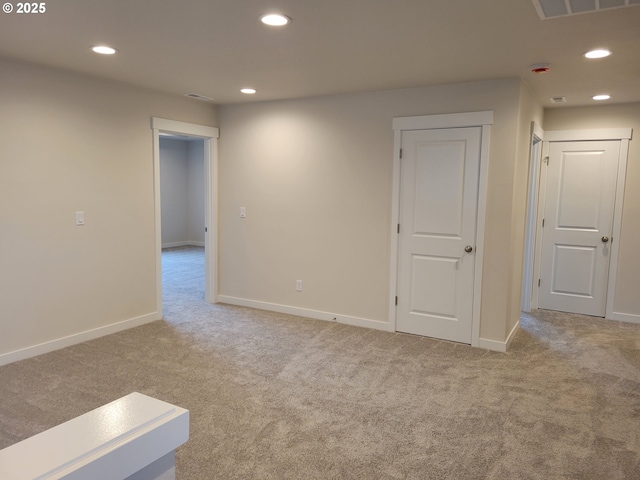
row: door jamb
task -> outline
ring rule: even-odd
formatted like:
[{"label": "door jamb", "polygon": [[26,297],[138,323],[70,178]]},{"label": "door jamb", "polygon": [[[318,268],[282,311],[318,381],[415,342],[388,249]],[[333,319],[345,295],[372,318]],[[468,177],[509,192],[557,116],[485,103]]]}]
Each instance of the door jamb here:
[{"label": "door jamb", "polygon": [[156,307],[158,312],[162,312],[162,282],[161,259],[162,248],[161,231],[160,165],[160,148],[159,143],[160,133],[169,133],[201,138],[204,140],[205,204],[205,275],[206,281],[205,292],[206,302],[213,303],[218,303],[218,263],[217,226],[218,208],[217,193],[218,165],[217,142],[219,135],[219,128],[165,119],[156,117],[151,117],[151,126],[153,133],[153,152],[155,231],[156,287]]},{"label": "door jamb", "polygon": [[540,177],[544,131],[535,121],[531,121],[530,163],[527,211],[525,234],[525,246],[523,262],[523,282],[521,304],[522,311],[529,312],[532,307],[532,294],[538,290],[533,288],[534,266],[537,225],[537,210],[540,185]]},{"label": "door jamb", "polygon": [[436,115],[430,115],[406,117],[397,117],[393,119],[394,143],[393,175],[392,188],[390,283],[389,308],[389,323],[392,331],[396,331],[396,310],[395,299],[397,294],[398,254],[398,229],[400,210],[400,151],[402,144],[402,131],[473,127],[481,127],[481,146],[475,247],[475,252],[472,333],[471,345],[475,347],[479,346],[481,294],[482,290],[482,271],[484,251],[484,239],[488,177],[489,142],[493,120],[493,111],[476,112]]},{"label": "door jamb", "polygon": [[[632,128],[609,128],[607,129],[580,130],[544,131],[543,156],[549,156],[549,142],[601,141],[612,140],[621,142],[618,163],[616,190],[614,205],[614,216],[612,230],[612,237],[607,286],[605,314],[606,319],[626,321],[613,310],[616,287],[618,258],[619,252],[619,242],[622,226],[622,215],[628,154],[629,141],[632,137]],[[541,252],[542,246],[542,231],[541,224],[544,211],[546,188],[546,170],[544,175],[540,172],[540,193],[539,197],[536,242],[536,247],[533,277],[532,281],[536,282],[540,275]],[[538,308],[538,289],[535,288],[532,297],[532,308]]]}]

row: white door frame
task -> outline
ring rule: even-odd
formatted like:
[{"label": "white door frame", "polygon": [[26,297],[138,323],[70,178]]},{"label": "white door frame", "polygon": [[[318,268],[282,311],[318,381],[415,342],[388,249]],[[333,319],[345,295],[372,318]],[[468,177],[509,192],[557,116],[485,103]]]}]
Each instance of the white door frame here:
[{"label": "white door frame", "polygon": [[535,256],[537,211],[541,170],[542,150],[542,141],[544,137],[544,131],[535,121],[531,121],[531,128],[530,161],[528,194],[526,223],[525,230],[525,245],[523,263],[523,280],[521,306],[521,310],[528,313],[532,308],[532,297],[534,288],[533,277]]},{"label": "white door frame", "polygon": [[410,130],[421,130],[451,128],[482,127],[481,141],[480,164],[475,251],[472,333],[471,346],[479,347],[481,294],[482,288],[482,271],[484,251],[484,239],[488,177],[489,144],[493,115],[492,111],[465,113],[403,117],[393,118],[394,142],[391,229],[390,287],[389,304],[389,321],[392,331],[396,331],[396,310],[395,299],[397,294],[398,272],[398,249],[399,245],[397,231],[400,214],[400,151],[402,143],[402,132]]},{"label": "white door frame", "polygon": [[154,182],[156,278],[156,307],[158,312],[162,313],[162,282],[161,259],[162,248],[161,229],[160,163],[160,147],[159,143],[160,133],[168,133],[200,138],[204,139],[205,205],[205,298],[210,303],[218,303],[218,273],[217,219],[218,213],[217,189],[218,169],[217,140],[220,136],[218,128],[152,117],[151,122],[151,127],[153,131],[153,160]]},{"label": "white door frame", "polygon": [[[547,161],[549,154],[549,142],[599,141],[609,140],[620,141],[620,156],[618,162],[618,166],[611,248],[608,273],[609,277],[607,289],[605,319],[628,321],[629,320],[614,312],[614,302],[616,287],[619,246],[619,242],[622,224],[622,216],[629,141],[632,136],[632,128],[613,128],[609,129],[579,130],[549,131],[544,132],[542,157]],[[543,232],[541,226],[544,211],[547,182],[546,170],[540,173],[540,183],[538,203],[538,212],[534,269],[532,281],[537,284],[541,272],[540,267],[541,261]],[[531,303],[531,308],[538,308],[538,288],[534,288]]]}]

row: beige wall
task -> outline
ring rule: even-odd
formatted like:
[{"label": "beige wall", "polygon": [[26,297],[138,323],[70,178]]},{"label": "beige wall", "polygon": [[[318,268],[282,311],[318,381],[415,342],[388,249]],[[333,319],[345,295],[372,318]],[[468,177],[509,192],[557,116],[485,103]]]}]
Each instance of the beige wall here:
[{"label": "beige wall", "polygon": [[510,333],[519,320],[521,309],[521,297],[523,274],[523,264],[528,187],[529,181],[529,169],[531,154],[532,130],[532,121],[541,127],[543,122],[543,107],[537,100],[529,86],[523,82],[521,88],[517,137],[517,143],[514,168],[512,216],[510,253],[508,258],[512,259],[509,285],[507,314],[506,336]]},{"label": "beige wall", "polygon": [[629,143],[629,149],[624,200],[618,269],[614,307],[614,312],[631,315],[640,320],[640,297],[638,293],[640,286],[640,224],[640,145],[637,138],[640,133],[640,103],[573,108],[569,107],[545,109],[544,130],[566,130],[612,128],[633,128],[633,138]]},{"label": "beige wall", "polygon": [[[528,150],[519,136],[540,113],[525,90],[524,113],[519,113],[523,91],[520,79],[501,80],[434,87],[218,107],[220,126],[220,294],[232,297],[322,311],[384,322],[388,321],[390,266],[390,236],[393,145],[392,118],[404,116],[494,110],[490,155],[481,321],[481,338],[504,342],[508,328],[516,322],[520,313],[509,310],[514,301],[519,305],[520,291],[511,285],[514,275],[521,271],[521,246],[512,249],[512,237],[521,238],[512,231],[524,222],[524,206],[518,190],[514,204],[514,177],[526,185]],[[304,281],[304,292],[295,292],[295,279]],[[238,218],[241,205],[247,208],[247,219]]]},{"label": "beige wall", "polygon": [[160,149],[159,154],[161,194],[161,238],[163,248],[186,244],[189,239],[188,232],[188,141],[160,137],[159,142]]},{"label": "beige wall", "polygon": [[[159,317],[156,306],[154,239],[153,146],[150,118],[154,116],[207,125],[216,125],[215,111],[211,105],[108,81],[0,59],[0,307],[0,355],[132,319]],[[86,226],[75,227],[75,211],[85,211]]]},{"label": "beige wall", "polygon": [[192,140],[188,142],[188,179],[187,177],[188,185],[187,211],[188,219],[188,242],[191,244],[204,246],[205,238],[205,204],[206,200],[205,189],[205,181],[204,140]]},{"label": "beige wall", "polygon": [[[0,59],[0,125],[4,141],[0,145],[0,355],[137,318],[156,318],[152,141],[150,122],[151,116],[221,127],[219,154],[219,282],[222,295],[384,322],[388,321],[390,268],[391,202],[393,145],[392,118],[404,116],[493,110],[494,116],[490,150],[480,338],[502,342],[517,320],[520,291],[513,283],[521,277],[521,226],[525,213],[519,185],[526,184],[529,122],[538,118],[538,107],[518,78],[434,87],[218,107],[219,124],[211,105],[108,81]],[[75,227],[75,211],[85,211],[86,226]],[[295,279],[304,281],[304,292],[295,292]],[[239,218],[239,207],[247,208],[247,219]]]},{"label": "beige wall", "polygon": [[205,209],[204,140],[183,140],[164,137],[159,137],[160,153],[159,157],[160,165],[162,231],[161,235],[163,248],[184,245],[197,245],[204,246]]}]

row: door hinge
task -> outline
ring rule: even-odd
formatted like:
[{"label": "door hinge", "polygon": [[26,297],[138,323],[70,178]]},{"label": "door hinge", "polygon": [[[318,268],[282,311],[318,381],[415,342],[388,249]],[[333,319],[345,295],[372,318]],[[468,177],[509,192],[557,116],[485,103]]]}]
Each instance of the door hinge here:
[{"label": "door hinge", "polygon": [[395,300],[395,304],[397,307],[398,303],[398,298],[396,295]]},{"label": "door hinge", "polygon": [[204,227],[206,228],[204,229],[206,234],[208,231],[207,227]]},{"label": "door hinge", "polygon": [[400,148],[399,153],[399,158],[402,159],[403,155],[403,150],[404,149]]},{"label": "door hinge", "polygon": [[545,223],[545,219],[543,219],[542,222],[542,226],[544,229]]},{"label": "door hinge", "polygon": [[399,235],[400,231],[400,224],[397,224],[397,232]]},{"label": "door hinge", "polygon": [[538,287],[540,287],[541,283],[541,279],[538,279]]},{"label": "door hinge", "polygon": [[547,157],[544,157],[543,162],[548,165],[549,165],[549,156],[545,156]]}]

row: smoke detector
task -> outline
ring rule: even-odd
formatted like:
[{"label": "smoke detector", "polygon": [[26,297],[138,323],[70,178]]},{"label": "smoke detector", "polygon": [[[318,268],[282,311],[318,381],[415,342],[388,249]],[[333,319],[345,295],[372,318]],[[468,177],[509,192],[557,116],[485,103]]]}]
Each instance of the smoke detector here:
[{"label": "smoke detector", "polygon": [[538,63],[540,64],[535,64],[531,65],[531,72],[535,74],[544,74],[548,72],[549,72],[551,64],[547,63]]}]

